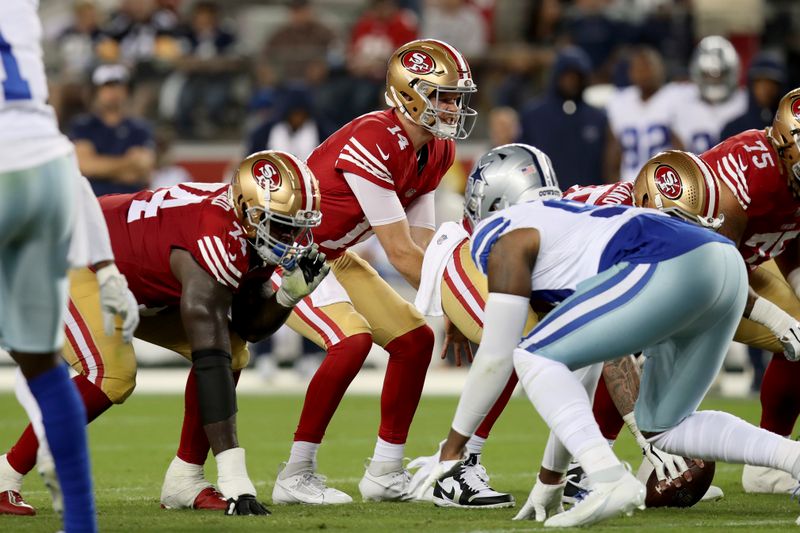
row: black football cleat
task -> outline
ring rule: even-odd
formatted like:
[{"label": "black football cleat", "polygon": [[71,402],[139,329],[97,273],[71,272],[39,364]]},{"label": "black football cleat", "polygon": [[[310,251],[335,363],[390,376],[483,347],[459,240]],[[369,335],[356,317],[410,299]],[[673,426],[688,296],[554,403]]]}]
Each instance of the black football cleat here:
[{"label": "black football cleat", "polygon": [[516,504],[513,495],[496,491],[489,486],[489,479],[485,469],[480,463],[480,454],[470,454],[466,460],[457,462],[451,469],[436,481],[433,490],[433,500],[436,506],[443,507],[453,507],[474,509],[479,508],[501,508],[512,507]]}]

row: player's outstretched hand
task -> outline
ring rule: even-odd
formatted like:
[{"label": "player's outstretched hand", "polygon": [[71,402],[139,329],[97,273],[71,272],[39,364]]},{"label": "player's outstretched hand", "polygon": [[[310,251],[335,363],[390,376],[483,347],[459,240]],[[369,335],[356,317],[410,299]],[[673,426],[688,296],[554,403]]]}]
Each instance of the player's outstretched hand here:
[{"label": "player's outstretched hand", "polygon": [[300,254],[293,269],[284,271],[282,278],[282,283],[276,295],[278,303],[285,307],[293,307],[306,296],[312,293],[328,273],[330,268],[325,261],[325,254],[319,251],[317,243],[313,245]]},{"label": "player's outstretched hand", "polygon": [[231,498],[227,500],[227,507],[224,514],[228,516],[239,515],[267,515],[271,514],[264,504],[260,502],[253,495],[246,494],[238,496],[238,498]]},{"label": "player's outstretched hand", "polygon": [[681,477],[684,473],[691,478],[689,471],[689,467],[685,461],[681,456],[670,454],[657,448],[650,443],[646,443],[642,448],[644,457],[652,464],[659,482],[665,484],[670,481]]},{"label": "player's outstretched hand", "polygon": [[439,444],[437,451],[432,456],[420,456],[410,461],[407,466],[409,471],[415,471],[409,484],[408,493],[412,495],[412,499],[418,501],[429,501],[431,495],[429,490],[433,485],[436,479],[444,473],[440,468],[440,455],[443,444],[447,441],[442,440]]},{"label": "player's outstretched hand", "polygon": [[115,264],[111,263],[97,270],[96,274],[100,289],[100,301],[103,317],[105,334],[109,336],[113,335],[115,327],[115,317],[120,316],[122,320],[122,337],[124,342],[129,343],[132,339],[139,322],[138,303],[128,287],[125,277],[120,273]]},{"label": "player's outstretched hand", "polygon": [[535,520],[538,522],[543,522],[548,518],[564,511],[562,502],[564,489],[566,484],[566,480],[559,484],[554,485],[550,485],[542,483],[537,476],[536,482],[530,493],[526,502],[514,518],[512,520]]},{"label": "player's outstretched hand", "polygon": [[784,349],[784,354],[787,359],[791,361],[798,361],[800,358],[800,322],[797,322],[783,335],[779,339]]},{"label": "player's outstretched hand", "polygon": [[440,358],[445,360],[449,346],[453,346],[454,357],[456,366],[460,367],[465,359],[471,363],[473,359],[473,355],[469,340],[452,322],[449,318],[445,316],[445,336],[441,353]]}]

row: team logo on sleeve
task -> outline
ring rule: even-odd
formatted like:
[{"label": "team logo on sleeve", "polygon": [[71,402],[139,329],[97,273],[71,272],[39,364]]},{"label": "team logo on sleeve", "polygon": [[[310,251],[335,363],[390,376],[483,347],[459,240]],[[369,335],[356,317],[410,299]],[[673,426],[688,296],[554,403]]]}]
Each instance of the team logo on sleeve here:
[{"label": "team logo on sleeve", "polygon": [[671,200],[677,200],[682,194],[682,182],[677,172],[670,165],[661,165],[656,168],[654,176],[654,181],[659,191],[667,198]]},{"label": "team logo on sleeve", "polygon": [[280,173],[276,166],[271,162],[265,159],[259,159],[254,164],[252,168],[253,177],[260,187],[271,192],[277,191],[281,187],[282,179]]},{"label": "team logo on sleeve", "polygon": [[401,64],[406,70],[419,75],[424,75],[433,72],[435,68],[435,63],[432,57],[428,54],[426,52],[410,50],[405,53],[401,58]]},{"label": "team logo on sleeve", "polygon": [[791,106],[791,111],[793,115],[796,119],[800,120],[800,98],[792,101]]}]

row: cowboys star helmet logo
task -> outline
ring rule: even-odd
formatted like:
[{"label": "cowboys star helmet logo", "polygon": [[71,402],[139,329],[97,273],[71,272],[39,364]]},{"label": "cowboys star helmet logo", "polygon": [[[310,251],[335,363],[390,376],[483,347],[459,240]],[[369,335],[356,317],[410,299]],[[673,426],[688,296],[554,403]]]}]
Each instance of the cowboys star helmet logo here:
[{"label": "cowboys star helmet logo", "polygon": [[800,120],[800,98],[794,100],[791,104],[791,110],[792,114],[796,119]]},{"label": "cowboys star helmet logo", "polygon": [[282,179],[280,173],[273,163],[264,159],[260,159],[255,162],[252,171],[253,177],[260,187],[271,192],[277,191],[281,186]]},{"label": "cowboys star helmet logo", "polygon": [[677,172],[670,165],[661,165],[655,169],[654,180],[659,191],[667,198],[671,200],[676,200],[682,196],[682,182]]},{"label": "cowboys star helmet logo", "polygon": [[404,68],[409,71],[419,75],[424,75],[433,72],[435,68],[435,63],[432,57],[425,52],[421,51],[410,50],[403,55],[401,59],[401,63]]}]

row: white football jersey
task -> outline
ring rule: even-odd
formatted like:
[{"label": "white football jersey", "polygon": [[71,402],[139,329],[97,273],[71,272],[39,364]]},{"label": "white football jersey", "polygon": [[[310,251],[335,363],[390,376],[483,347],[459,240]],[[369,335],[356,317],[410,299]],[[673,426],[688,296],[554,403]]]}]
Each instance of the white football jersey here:
[{"label": "white football jersey", "polygon": [[622,148],[620,174],[621,181],[629,181],[634,179],[643,165],[656,153],[671,148],[671,133],[674,124],[675,108],[679,90],[673,83],[664,86],[646,101],[642,101],[639,87],[630,86],[617,91],[608,102],[607,111],[610,129]]},{"label": "white football jersey", "polygon": [[686,84],[680,101],[676,108],[675,122],[672,129],[683,145],[684,149],[696,154],[701,154],[720,142],[720,134],[725,125],[746,112],[748,103],[746,92],[742,89],[737,89],[726,102],[711,104],[701,98],[699,88],[693,84]]},{"label": "white football jersey", "polygon": [[37,14],[38,0],[1,0],[0,5],[0,113],[0,172],[4,172],[33,167],[70,152],[73,145],[59,132],[55,111],[47,104],[48,92],[41,46],[42,28]]}]

